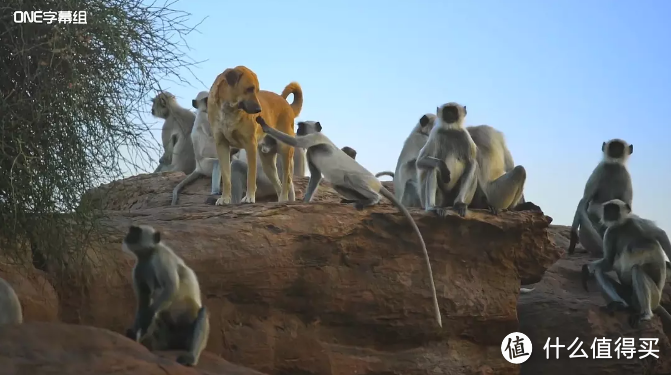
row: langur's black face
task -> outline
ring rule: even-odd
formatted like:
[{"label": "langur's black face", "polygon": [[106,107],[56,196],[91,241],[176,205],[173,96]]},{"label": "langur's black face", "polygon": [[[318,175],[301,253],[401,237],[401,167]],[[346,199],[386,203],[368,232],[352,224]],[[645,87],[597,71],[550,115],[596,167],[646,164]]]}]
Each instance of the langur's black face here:
[{"label": "langur's black face", "polygon": [[607,153],[608,157],[613,158],[621,158],[625,156],[625,146],[622,142],[618,141],[612,141],[608,144],[607,149]]},{"label": "langur's black face", "polygon": [[159,243],[161,239],[160,232],[154,230],[150,227],[142,227],[131,225],[123,241],[123,245],[129,250],[137,253],[138,252],[154,249],[155,245]]},{"label": "langur's black face", "polygon": [[615,222],[619,220],[621,215],[620,211],[620,207],[618,204],[614,203],[607,203],[603,205],[603,217],[604,221]]},{"label": "langur's black face", "polygon": [[297,127],[296,134],[299,136],[304,136],[313,133],[321,132],[322,128],[320,122],[308,121],[304,121],[306,122],[300,122],[297,124],[298,128]]},{"label": "langur's black face", "polygon": [[442,119],[445,123],[450,124],[458,122],[460,118],[459,109],[457,106],[453,105],[447,105],[443,107],[441,115],[442,115]]}]

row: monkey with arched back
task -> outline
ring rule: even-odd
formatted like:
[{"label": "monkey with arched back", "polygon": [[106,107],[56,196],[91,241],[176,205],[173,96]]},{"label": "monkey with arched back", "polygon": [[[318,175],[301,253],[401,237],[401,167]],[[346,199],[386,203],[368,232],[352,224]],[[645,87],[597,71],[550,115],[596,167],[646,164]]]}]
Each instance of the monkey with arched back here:
[{"label": "monkey with arched back", "polygon": [[373,174],[339,148],[325,135],[321,132],[322,128],[320,122],[308,121],[299,122],[295,137],[270,127],[260,115],[255,119],[266,134],[290,146],[306,149],[306,153],[310,177],[303,201],[307,203],[310,202],[320,183],[322,176],[333,185],[334,190],[347,199],[354,200],[356,209],[360,210],[379,203],[381,195],[391,201],[403,214],[411,224],[420,241],[429,275],[433,298],[434,312],[438,325],[442,327],[440,312],[429,258],[423,238],[414,220],[408,211],[382,184]]},{"label": "monkey with arched back", "polygon": [[19,299],[11,285],[6,281],[0,277],[0,326],[12,324],[20,324],[23,322],[22,309]]},{"label": "monkey with arched back", "polygon": [[195,114],[189,110],[180,106],[177,102],[174,95],[165,91],[160,93],[152,99],[152,105],[151,114],[156,117],[164,119],[161,136],[164,152],[159,161],[159,165],[154,172],[166,172],[181,171],[188,175],[192,173],[196,167],[193,146],[190,136],[195,122]]},{"label": "monkey with arched back", "polygon": [[133,340],[138,341],[151,350],[185,350],[188,352],[179,356],[176,361],[186,366],[196,366],[199,358],[207,343],[209,332],[209,314],[206,307],[202,305],[198,279],[192,269],[161,240],[161,233],[150,226],[131,226],[123,240],[122,250],[137,257],[132,273],[133,287],[138,304],[133,327],[127,330],[126,336]]},{"label": "monkey with arched back", "polygon": [[[446,207],[451,203],[454,210],[463,218],[477,193],[479,200],[486,201],[486,206],[495,214],[502,209],[512,209],[523,201],[523,192],[526,179],[526,170],[520,164],[509,170],[512,159],[502,133],[488,125],[473,126],[465,128],[463,124],[467,111],[466,107],[453,101],[437,108],[436,122],[425,145],[420,152],[416,163],[420,185],[419,196],[426,211],[434,211],[440,216],[447,216]],[[441,171],[437,166],[437,162],[447,164],[447,171]]]},{"label": "monkey with arched back", "polygon": [[592,172],[585,186],[583,196],[579,202],[572,223],[568,253],[572,255],[578,241],[593,255],[601,255],[603,246],[602,238],[606,228],[600,225],[601,204],[614,199],[618,199],[631,206],[633,198],[633,190],[631,177],[626,164],[629,157],[633,152],[633,145],[621,139],[612,139],[607,142],[603,142],[602,147],[603,159]]},{"label": "monkey with arched back", "polygon": [[[602,202],[600,218],[606,228],[603,239],[603,258],[589,263],[583,266],[583,286],[587,291],[587,278],[594,272],[597,283],[607,303],[608,311],[627,310],[634,310],[629,322],[635,327],[643,321],[652,319],[653,311],[659,314],[667,323],[671,325],[671,316],[660,304],[663,289],[666,282],[666,256],[671,255],[669,251],[669,239],[665,232],[653,222],[631,213],[631,205],[618,199]],[[617,282],[605,273],[613,269],[618,277]]]}]

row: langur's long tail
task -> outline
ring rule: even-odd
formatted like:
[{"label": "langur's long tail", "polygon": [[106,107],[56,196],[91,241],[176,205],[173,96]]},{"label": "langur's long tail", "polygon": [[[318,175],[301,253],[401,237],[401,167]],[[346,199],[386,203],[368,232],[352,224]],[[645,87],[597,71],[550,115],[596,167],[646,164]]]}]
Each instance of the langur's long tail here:
[{"label": "langur's long tail", "polygon": [[382,176],[389,176],[393,178],[395,176],[393,172],[389,171],[382,171],[384,172],[380,172],[374,175],[376,176],[374,177],[378,178]]},{"label": "langur's long tail", "polygon": [[429,276],[433,297],[433,301],[435,316],[438,324],[442,329],[442,322],[437,297],[429,256],[421,233],[414,220],[407,209],[397,200],[393,194],[383,187],[380,187],[380,194],[392,202],[404,215],[410,222],[415,232],[419,238],[424,255]]}]

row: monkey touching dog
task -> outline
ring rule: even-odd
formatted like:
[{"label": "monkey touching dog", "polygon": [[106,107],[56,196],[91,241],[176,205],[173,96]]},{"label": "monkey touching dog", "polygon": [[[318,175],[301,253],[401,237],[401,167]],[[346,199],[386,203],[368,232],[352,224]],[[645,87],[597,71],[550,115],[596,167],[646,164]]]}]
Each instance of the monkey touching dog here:
[{"label": "monkey touching dog", "polygon": [[162,141],[164,152],[159,161],[159,165],[154,172],[168,172],[181,171],[188,175],[192,173],[196,167],[193,147],[190,136],[195,120],[195,116],[191,111],[180,106],[176,101],[174,95],[168,92],[162,92],[152,99],[152,107],[151,112],[153,116],[164,119],[164,123],[162,127]]},{"label": "monkey touching dog", "polygon": [[192,100],[192,105],[197,111],[194,124],[190,136],[191,141],[193,145],[195,160],[195,170],[177,185],[173,190],[172,205],[176,205],[181,190],[186,186],[192,183],[201,176],[206,176],[211,177],[211,195],[216,195],[220,194],[220,182],[221,176],[213,137],[207,116],[207,91],[200,91],[196,98]]},{"label": "monkey touching dog", "polygon": [[[305,173],[305,166],[306,162],[305,157],[305,150],[298,148],[294,148],[294,154],[293,161],[294,159],[293,176],[304,177]],[[273,138],[267,135],[260,139],[262,140],[259,143],[259,149],[262,153],[267,154],[277,154],[278,152],[277,141]],[[278,158],[276,163],[279,173],[281,173],[281,160],[282,159]]]},{"label": "monkey touching dog", "polygon": [[22,309],[19,299],[11,285],[6,281],[0,277],[0,326],[15,324],[20,324],[23,322]]},{"label": "monkey touching dog", "polygon": [[429,275],[432,292],[435,317],[439,326],[442,327],[441,319],[429,257],[422,235],[408,210],[386,189],[382,186],[381,182],[355,160],[333,144],[328,137],[321,133],[321,123],[311,121],[299,122],[296,137],[284,133],[269,126],[261,115],[255,119],[262,128],[264,133],[268,134],[279,141],[293,147],[299,147],[307,150],[306,154],[310,173],[310,177],[303,201],[306,203],[310,202],[320,183],[322,176],[333,185],[334,189],[346,199],[355,201],[357,211],[376,204],[380,201],[380,194],[391,201],[405,216],[411,224],[420,241]]},{"label": "monkey touching dog", "polygon": [[464,120],[467,113],[467,108],[453,101],[437,108],[436,123],[430,133],[427,141],[420,151],[416,163],[420,188],[419,195],[423,207],[428,211],[434,211],[441,217],[447,216],[447,210],[443,208],[453,202],[453,209],[462,217],[466,215],[467,207],[480,208],[488,208],[495,214],[502,209],[511,209],[523,201],[523,191],[526,178],[526,172],[523,166],[516,166],[511,169],[512,157],[507,147],[503,134],[490,126],[483,125],[464,128]]},{"label": "monkey touching dog", "polygon": [[[662,293],[666,280],[666,265],[665,256],[671,256],[671,248],[667,234],[653,222],[631,213],[631,206],[622,200],[614,199],[601,203],[601,219],[606,228],[603,240],[603,258],[589,263],[583,266],[583,286],[587,291],[587,278],[594,272],[597,283],[607,303],[606,309],[611,312],[619,310],[634,310],[629,321],[633,328],[652,318],[653,311],[658,313],[667,323],[671,323],[671,316],[660,304]],[[618,277],[619,283],[605,273],[613,269]]]},{"label": "monkey touching dog", "polygon": [[629,157],[633,152],[633,144],[630,145],[622,139],[612,139],[607,142],[603,142],[602,147],[603,159],[592,172],[585,186],[583,196],[578,204],[572,225],[568,253],[573,254],[578,240],[588,252],[595,256],[601,255],[603,246],[602,239],[605,229],[600,223],[601,207],[603,203],[617,198],[632,207],[633,193],[632,180],[626,164]]},{"label": "monkey touching dog", "polygon": [[[303,102],[303,95],[300,85],[295,82],[288,83],[281,96],[269,91],[260,90],[257,75],[245,66],[237,66],[226,70],[217,76],[210,90],[208,100],[208,117],[212,128],[220,166],[222,181],[222,196],[216,201],[216,205],[226,205],[231,203],[231,171],[230,148],[234,147],[246,150],[248,165],[246,195],[242,199],[242,203],[255,203],[256,187],[257,156],[259,156],[265,173],[275,189],[279,202],[289,201],[289,193],[293,184],[292,176],[294,148],[283,144],[279,145],[278,153],[281,157],[283,172],[283,183],[279,180],[276,164],[276,154],[258,154],[258,142],[264,135],[258,129],[254,118],[262,114],[277,126],[279,130],[294,135],[294,118],[300,114]],[[293,101],[291,105],[285,99],[293,93]]]},{"label": "monkey touching dog", "polygon": [[160,233],[150,226],[142,226],[131,226],[124,239],[122,249],[136,257],[136,262],[132,272],[133,286],[138,305],[133,327],[126,332],[127,337],[140,343],[151,350],[185,350],[189,352],[179,356],[176,361],[186,366],[196,366],[200,356],[207,343],[209,332],[209,314],[206,308],[201,302],[201,295],[197,276],[172,249],[162,242]]}]

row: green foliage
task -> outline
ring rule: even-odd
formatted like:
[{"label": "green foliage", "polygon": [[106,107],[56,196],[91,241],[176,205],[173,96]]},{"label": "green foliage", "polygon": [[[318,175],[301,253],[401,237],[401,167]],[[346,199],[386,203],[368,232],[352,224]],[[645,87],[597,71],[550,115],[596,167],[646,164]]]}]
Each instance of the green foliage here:
[{"label": "green foliage", "polygon": [[[190,14],[170,8],[173,4],[157,5],[135,0],[4,0],[0,6],[0,147],[0,254],[19,264],[30,262],[41,268],[46,264],[68,265],[83,257],[88,244],[95,236],[97,218],[102,214],[98,208],[80,202],[82,195],[90,189],[123,176],[124,172],[138,172],[141,162],[150,160],[150,151],[155,144],[140,114],[147,111],[149,97],[159,90],[158,81],[172,77],[179,77],[183,70],[194,64],[185,52],[184,36],[194,29],[185,25]],[[86,24],[36,23],[14,23],[13,14],[15,10],[30,11],[86,10]]]}]

